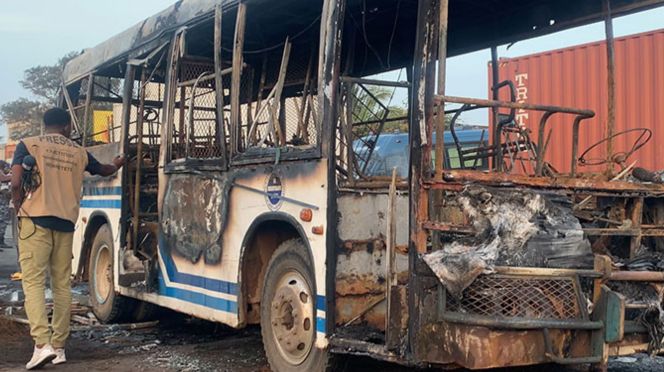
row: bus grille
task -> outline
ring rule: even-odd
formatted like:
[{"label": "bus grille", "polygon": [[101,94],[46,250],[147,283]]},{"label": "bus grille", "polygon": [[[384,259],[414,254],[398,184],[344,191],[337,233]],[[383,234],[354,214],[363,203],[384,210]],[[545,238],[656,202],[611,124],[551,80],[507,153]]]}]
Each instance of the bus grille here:
[{"label": "bus grille", "polygon": [[448,295],[446,306],[447,311],[494,317],[521,317],[525,318],[566,320],[582,318],[582,315],[578,301],[578,286],[576,281],[573,277],[538,278],[518,276],[492,275],[484,275],[479,277],[464,291],[461,300]]}]

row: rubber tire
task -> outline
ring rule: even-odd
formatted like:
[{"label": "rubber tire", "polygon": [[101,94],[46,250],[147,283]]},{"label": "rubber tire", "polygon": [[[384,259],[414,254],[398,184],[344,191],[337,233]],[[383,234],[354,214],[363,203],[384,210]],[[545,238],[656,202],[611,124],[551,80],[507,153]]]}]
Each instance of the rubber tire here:
[{"label": "rubber tire", "polygon": [[136,305],[132,299],[119,295],[112,288],[107,299],[103,304],[98,303],[95,291],[96,286],[95,279],[95,269],[96,259],[101,249],[101,247],[105,245],[110,248],[111,254],[111,265],[115,264],[114,250],[111,230],[108,224],[105,224],[100,227],[95,236],[92,246],[88,262],[89,284],[89,302],[96,317],[103,323],[115,323],[124,321],[129,319]]},{"label": "rubber tire", "polygon": [[134,310],[131,316],[131,320],[135,322],[145,322],[154,320],[159,317],[161,308],[159,306],[143,301],[137,300]]},{"label": "rubber tire", "polygon": [[[312,298],[315,302],[316,290],[314,276],[310,269],[314,266],[306,254],[307,248],[300,238],[283,242],[271,258],[265,276],[260,308],[261,330],[265,353],[272,371],[277,372],[318,372],[329,371],[332,367],[332,360],[328,351],[319,349],[314,344],[309,355],[300,365],[294,366],[282,358],[275,343],[270,318],[271,304],[277,290],[276,286],[279,276],[284,272],[291,269],[297,270],[304,278],[312,292]],[[316,309],[314,305],[314,318],[316,315]],[[314,339],[317,337],[314,331]]]}]

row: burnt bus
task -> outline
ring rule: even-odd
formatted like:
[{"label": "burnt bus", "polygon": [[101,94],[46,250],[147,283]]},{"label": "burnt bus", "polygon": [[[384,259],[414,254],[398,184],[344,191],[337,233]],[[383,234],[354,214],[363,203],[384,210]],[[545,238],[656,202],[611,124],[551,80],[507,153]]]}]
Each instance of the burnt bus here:
[{"label": "burnt bus", "polygon": [[[612,18],[662,5],[664,1],[613,0],[577,2],[562,1],[362,0],[183,0],[76,57],[64,69],[61,105],[72,113],[77,139],[102,162],[121,152],[129,159],[121,174],[107,178],[86,178],[76,232],[72,275],[89,284],[93,312],[104,322],[147,319],[162,307],[237,328],[259,323],[269,364],[274,371],[320,371],[328,369],[337,354],[363,355],[411,366],[463,367],[473,369],[553,363],[588,364],[605,369],[609,356],[659,351],[662,345],[661,284],[664,279],[660,258],[664,233],[664,188],[648,170],[637,169],[629,158],[644,140],[625,150],[616,138],[632,134],[613,133],[614,117],[606,124],[607,139],[585,153],[577,144],[593,111],[518,101],[514,83],[492,75],[494,99],[504,89],[512,99],[505,101],[445,96],[446,58],[492,47],[493,66],[497,66],[496,46],[604,20],[607,26],[608,60],[612,62]],[[553,127],[546,124],[553,115],[567,117],[574,134],[572,172],[563,174],[545,160]],[[478,140],[468,146],[456,124],[461,114],[478,109],[490,110],[492,121]],[[371,167],[382,154],[375,144],[394,139],[399,130],[406,167],[387,164],[376,174]],[[538,130],[530,133],[514,119],[525,112],[541,117]],[[608,93],[614,91],[613,63],[609,63]],[[600,165],[602,172],[583,173],[590,162]],[[435,135],[450,129],[450,140],[435,141]]]}]

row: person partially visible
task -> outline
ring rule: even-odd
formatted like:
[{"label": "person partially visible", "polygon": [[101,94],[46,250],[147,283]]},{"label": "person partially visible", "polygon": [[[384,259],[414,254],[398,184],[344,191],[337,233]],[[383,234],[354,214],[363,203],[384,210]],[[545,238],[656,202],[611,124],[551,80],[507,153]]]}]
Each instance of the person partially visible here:
[{"label": "person partially visible", "polygon": [[[69,138],[71,131],[71,118],[68,112],[58,107],[46,112],[44,116],[45,135],[24,139],[17,145],[12,164],[12,201],[19,217],[18,234],[19,254],[26,311],[30,325],[30,332],[35,344],[33,356],[26,365],[27,370],[42,368],[46,363],[60,364],[66,362],[65,345],[70,333],[72,247],[74,230],[79,213],[83,178],[85,170],[94,175],[109,176],[115,174],[125,163],[124,157],[116,157],[111,164],[101,164],[83,148]],[[47,271],[50,275],[53,298],[52,333],[50,328],[45,303],[45,284]]]},{"label": "person partially visible", "polygon": [[11,210],[10,206],[11,194],[10,190],[11,174],[10,166],[7,162],[0,160],[0,249],[9,247],[5,240],[5,237],[9,223],[11,220]]}]

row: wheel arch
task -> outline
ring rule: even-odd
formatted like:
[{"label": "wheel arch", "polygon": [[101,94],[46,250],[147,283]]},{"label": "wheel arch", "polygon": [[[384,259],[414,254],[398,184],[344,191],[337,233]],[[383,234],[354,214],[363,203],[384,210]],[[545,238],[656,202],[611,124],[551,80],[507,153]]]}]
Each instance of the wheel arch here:
[{"label": "wheel arch", "polygon": [[[315,272],[315,263],[308,238],[302,225],[291,215],[281,212],[269,212],[259,216],[252,222],[243,239],[239,261],[238,282],[238,313],[240,326],[260,323],[260,299],[263,287],[263,283],[269,261],[274,253],[283,242],[293,239],[300,238],[305,245],[307,258]],[[314,274],[314,292],[316,291],[317,285]]]},{"label": "wheel arch", "polygon": [[88,217],[88,221],[86,225],[81,247],[80,255],[76,272],[76,278],[82,281],[88,281],[87,264],[92,247],[93,242],[96,235],[100,228],[105,224],[110,224],[110,220],[107,214],[102,211],[95,211]]}]

